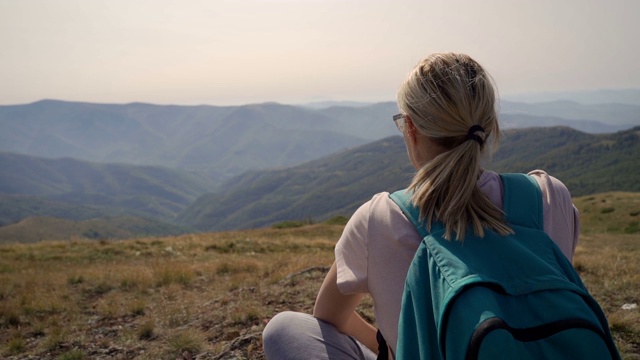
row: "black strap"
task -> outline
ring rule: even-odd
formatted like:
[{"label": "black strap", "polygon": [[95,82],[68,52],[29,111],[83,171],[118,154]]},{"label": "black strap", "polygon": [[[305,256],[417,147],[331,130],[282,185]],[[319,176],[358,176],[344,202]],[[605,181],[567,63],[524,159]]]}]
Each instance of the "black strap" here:
[{"label": "black strap", "polygon": [[388,351],[389,353],[388,347],[386,341],[380,331],[381,330],[378,330],[376,335],[376,339],[378,343],[378,353],[377,360],[388,360]]},{"label": "black strap", "polygon": [[468,345],[465,360],[478,360],[480,348],[485,337],[495,330],[505,330],[515,339],[521,342],[532,342],[545,339],[563,331],[574,329],[584,329],[589,330],[600,336],[610,352],[612,360],[616,358],[617,351],[614,344],[608,338],[601,328],[591,322],[577,318],[573,318],[565,319],[537,326],[526,328],[514,328],[510,326],[502,319],[495,317],[484,321],[476,328]]}]

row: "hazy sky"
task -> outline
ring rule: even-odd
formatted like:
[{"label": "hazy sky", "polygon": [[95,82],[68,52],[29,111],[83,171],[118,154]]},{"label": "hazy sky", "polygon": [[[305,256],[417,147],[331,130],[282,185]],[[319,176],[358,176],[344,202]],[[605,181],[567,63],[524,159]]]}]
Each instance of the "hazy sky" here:
[{"label": "hazy sky", "polygon": [[467,53],[484,65],[493,76],[502,95],[525,92],[589,90],[603,88],[640,88],[640,0],[459,0],[453,1],[357,0],[208,0],[0,0],[0,104],[26,103],[46,98],[77,101],[124,103],[137,101],[161,104],[195,104],[232,105],[271,101],[286,103],[332,100],[379,101],[395,100],[395,92],[406,74],[423,56],[431,52],[454,51]]}]

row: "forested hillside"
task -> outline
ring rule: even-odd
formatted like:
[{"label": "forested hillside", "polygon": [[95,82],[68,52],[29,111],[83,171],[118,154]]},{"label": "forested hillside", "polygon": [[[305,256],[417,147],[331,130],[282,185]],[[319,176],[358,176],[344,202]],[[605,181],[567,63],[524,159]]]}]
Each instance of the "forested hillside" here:
[{"label": "forested hillside", "polygon": [[288,169],[246,173],[229,181],[218,194],[203,195],[177,218],[180,223],[191,225],[204,230],[216,230],[257,227],[284,220],[315,219],[350,214],[367,198],[379,191],[395,189],[409,181],[413,170],[406,158],[406,152],[402,138],[397,136],[375,142],[350,151],[344,152]]},{"label": "forested hillside", "polygon": [[86,219],[99,216],[132,215],[151,217],[167,221],[171,220],[197,197],[214,189],[213,183],[207,179],[200,176],[168,168],[117,164],[102,164],[70,159],[47,159],[8,153],[0,153],[0,225],[15,222],[29,216],[53,216],[76,220]]},{"label": "forested hillside", "polygon": [[[120,226],[142,235],[149,233],[149,226],[137,226],[142,222],[154,223],[169,235],[194,229],[215,230],[260,227],[287,220],[322,220],[337,215],[348,216],[374,193],[405,187],[414,172],[406,158],[406,151],[390,116],[398,111],[394,102],[367,104],[333,103],[299,106],[268,103],[237,106],[166,106],[139,103],[123,104],[97,104],[46,100],[30,104],[0,106],[0,226],[13,226],[30,217],[55,218],[78,222],[75,233],[111,236],[110,223],[118,219]],[[500,171],[526,171],[539,167],[561,178],[575,196],[608,191],[638,191],[638,129],[617,131],[640,125],[640,106],[635,103],[579,103],[572,101],[553,101],[541,103],[503,101],[500,115],[501,125],[506,135],[500,150],[485,166]],[[81,231],[83,221],[101,219],[99,230]],[[32,227],[48,222],[31,220]]]},{"label": "forested hillside", "polygon": [[612,134],[584,134],[568,128],[545,128],[508,132],[501,150],[496,154],[490,167],[500,171],[526,171],[533,168],[543,169],[561,179],[575,196],[614,191],[640,191],[640,126],[632,129]]},{"label": "forested hillside", "polygon": [[[406,187],[413,173],[407,157],[405,147],[401,137],[397,136],[389,138],[339,154],[288,169],[249,173],[231,180],[223,188],[221,192],[202,196],[178,217],[181,223],[188,224],[203,230],[216,230],[258,227],[285,220],[324,219],[337,215],[350,215],[358,206],[380,191],[392,191]],[[562,127],[506,131],[500,148],[491,161],[486,161],[485,168],[501,172],[525,172],[536,169],[542,169],[561,179],[575,196],[611,191],[640,191],[640,127],[613,134],[593,135]]]}]

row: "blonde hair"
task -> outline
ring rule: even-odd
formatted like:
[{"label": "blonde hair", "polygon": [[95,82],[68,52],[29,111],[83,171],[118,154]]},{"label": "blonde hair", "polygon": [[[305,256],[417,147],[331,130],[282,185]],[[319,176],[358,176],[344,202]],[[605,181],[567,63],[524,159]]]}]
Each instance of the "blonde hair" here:
[{"label": "blonde hair", "polygon": [[[499,126],[497,116],[495,91],[490,77],[478,63],[466,54],[438,53],[426,57],[411,71],[398,92],[398,104],[401,111],[407,114],[419,132],[446,150],[418,170],[409,187],[413,191],[412,202],[420,208],[420,215],[429,230],[434,219],[443,223],[445,227],[445,239],[450,240],[454,232],[458,241],[464,239],[467,226],[471,225],[475,234],[482,237],[486,227],[504,235],[513,232],[505,223],[503,212],[493,204],[485,194],[477,188],[476,183],[481,173],[480,160],[489,139],[493,140],[491,146],[496,149],[499,139]],[[473,125],[482,126],[481,130],[469,132]]]}]

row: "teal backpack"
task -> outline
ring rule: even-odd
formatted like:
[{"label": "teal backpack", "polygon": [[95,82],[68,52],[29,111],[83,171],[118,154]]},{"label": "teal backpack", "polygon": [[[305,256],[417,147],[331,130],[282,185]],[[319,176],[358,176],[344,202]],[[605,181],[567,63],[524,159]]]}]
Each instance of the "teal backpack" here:
[{"label": "teal backpack", "polygon": [[484,238],[476,237],[470,229],[463,242],[445,240],[443,224],[433,221],[430,234],[419,222],[419,210],[410,203],[410,192],[400,191],[390,195],[416,227],[423,238],[407,274],[399,323],[397,359],[536,359],[620,359],[603,311],[588,292],[571,264],[543,229],[541,192],[535,179],[523,174],[502,174],[501,178],[504,186],[504,209],[507,221],[515,232],[515,235],[503,236],[487,230]]}]

